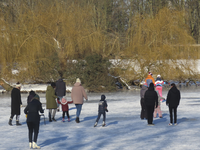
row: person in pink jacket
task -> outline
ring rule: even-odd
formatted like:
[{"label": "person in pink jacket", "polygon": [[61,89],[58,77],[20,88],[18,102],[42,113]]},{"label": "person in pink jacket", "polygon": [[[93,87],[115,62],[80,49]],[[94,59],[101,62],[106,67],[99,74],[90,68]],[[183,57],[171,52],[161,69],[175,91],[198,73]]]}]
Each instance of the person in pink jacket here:
[{"label": "person in pink jacket", "polygon": [[84,89],[81,84],[81,82],[79,78],[78,79],[77,77],[76,82],[73,87],[72,90],[71,94],[71,98],[76,107],[77,111],[76,112],[76,123],[77,123],[81,122],[79,121],[79,117],[81,112],[82,106],[84,102],[84,98],[85,98],[87,102],[88,98],[87,95]]},{"label": "person in pink jacket", "polygon": [[69,106],[67,105],[73,103],[73,101],[68,102],[66,99],[62,98],[60,102],[59,98],[58,97],[57,102],[57,103],[62,105],[62,110],[63,112],[62,117],[62,121],[65,122],[65,114],[66,114],[68,118],[68,123],[70,121],[69,110]]}]

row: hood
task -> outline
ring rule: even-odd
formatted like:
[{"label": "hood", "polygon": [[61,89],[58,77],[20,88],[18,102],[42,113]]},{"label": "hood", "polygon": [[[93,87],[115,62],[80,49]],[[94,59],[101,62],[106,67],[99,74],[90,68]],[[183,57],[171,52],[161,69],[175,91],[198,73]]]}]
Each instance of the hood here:
[{"label": "hood", "polygon": [[29,95],[35,96],[37,94],[35,92],[31,90],[29,93]]},{"label": "hood", "polygon": [[58,78],[58,82],[63,82],[63,79],[61,77],[59,80]]},{"label": "hood", "polygon": [[81,86],[81,83],[77,82],[73,85],[76,86]]},{"label": "hood", "polygon": [[179,93],[178,88],[177,90],[176,86],[173,86],[171,89],[172,93],[177,94]]},{"label": "hood", "polygon": [[67,100],[63,98],[62,97],[61,104],[65,105],[67,102]]},{"label": "hood", "polygon": [[106,98],[106,96],[105,95],[101,95],[101,100],[105,100]]},{"label": "hood", "polygon": [[142,88],[142,90],[147,90],[148,89],[146,85],[143,85]]},{"label": "hood", "polygon": [[150,83],[148,90],[151,91],[155,91],[153,83]]},{"label": "hood", "polygon": [[53,89],[53,87],[52,86],[48,86],[47,89],[47,91],[49,91]]}]

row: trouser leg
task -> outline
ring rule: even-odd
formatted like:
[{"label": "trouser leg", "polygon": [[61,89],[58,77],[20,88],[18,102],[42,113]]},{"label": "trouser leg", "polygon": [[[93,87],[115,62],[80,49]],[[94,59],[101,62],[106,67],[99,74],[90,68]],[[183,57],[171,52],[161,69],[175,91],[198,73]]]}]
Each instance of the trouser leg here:
[{"label": "trouser leg", "polygon": [[66,111],[66,114],[68,118],[70,118],[69,113],[69,111]]},{"label": "trouser leg", "polygon": [[96,122],[98,122],[101,116],[101,113],[98,113],[98,118],[97,116]]},{"label": "trouser leg", "polygon": [[31,122],[27,122],[27,124],[29,132],[28,134],[29,138],[29,142],[32,142],[33,130],[33,124]]},{"label": "trouser leg", "polygon": [[39,132],[39,122],[35,123],[34,124],[34,141],[36,144],[38,136]]},{"label": "trouser leg", "polygon": [[174,108],[169,107],[170,119],[170,123],[173,123],[173,118],[172,109]]}]

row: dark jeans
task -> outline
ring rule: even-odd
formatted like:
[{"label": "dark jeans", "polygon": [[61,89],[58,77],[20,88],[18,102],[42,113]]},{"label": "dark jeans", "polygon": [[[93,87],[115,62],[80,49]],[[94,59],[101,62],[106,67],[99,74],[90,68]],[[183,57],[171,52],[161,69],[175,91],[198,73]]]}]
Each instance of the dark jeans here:
[{"label": "dark jeans", "polygon": [[170,123],[173,123],[173,114],[174,116],[174,123],[177,123],[177,106],[173,107],[169,107],[170,119]]},{"label": "dark jeans", "polygon": [[98,116],[96,120],[96,122],[98,122],[101,116],[102,114],[103,116],[103,121],[105,122],[106,117],[106,113],[104,112],[100,112],[99,111]]},{"label": "dark jeans", "polygon": [[155,106],[148,105],[146,106],[147,110],[147,114],[148,118],[147,120],[148,124],[152,124],[153,122],[153,115]]},{"label": "dark jeans", "polygon": [[141,103],[141,111],[140,118],[142,119],[146,118],[147,120],[148,116],[147,118],[147,113],[146,106],[144,102],[144,98],[141,98],[140,105]]},{"label": "dark jeans", "polygon": [[41,122],[27,122],[27,124],[29,132],[29,142],[32,142],[33,132],[34,132],[34,140],[33,141],[36,142],[37,142],[38,135],[39,131],[39,123]]},{"label": "dark jeans", "polygon": [[67,116],[69,118],[70,118],[69,113],[68,111],[63,111],[62,117],[65,118],[65,112]]}]

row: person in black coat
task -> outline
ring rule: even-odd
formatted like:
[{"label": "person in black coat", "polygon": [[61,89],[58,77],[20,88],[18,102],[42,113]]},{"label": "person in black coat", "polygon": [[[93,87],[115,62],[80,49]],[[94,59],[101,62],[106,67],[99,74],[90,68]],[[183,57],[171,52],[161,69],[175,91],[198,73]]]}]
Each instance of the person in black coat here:
[{"label": "person in black coat", "polygon": [[171,89],[169,91],[167,95],[166,105],[170,106],[169,107],[170,118],[170,122],[169,125],[172,125],[173,123],[173,112],[174,114],[174,125],[177,125],[177,108],[180,102],[181,97],[180,92],[177,88],[175,84],[173,82],[171,85]]},{"label": "person in black coat", "polygon": [[108,112],[107,107],[108,107],[107,103],[105,99],[106,99],[106,96],[105,95],[101,95],[101,100],[99,102],[98,112],[98,116],[95,123],[94,127],[96,127],[101,116],[102,114],[103,116],[103,122],[102,126],[103,126],[107,125],[105,123],[106,116],[106,112]]},{"label": "person in black coat", "polygon": [[155,105],[157,109],[158,103],[158,97],[157,93],[154,88],[154,84],[152,83],[150,83],[148,90],[145,92],[144,99],[147,111],[147,115],[148,117],[147,121],[149,126],[155,125],[153,123],[153,115],[155,107]]},{"label": "person in black coat", "polygon": [[[60,78],[60,79],[56,81],[56,87],[55,92],[59,99],[59,101],[60,103],[62,99],[66,94],[66,85],[62,78]],[[57,111],[61,110],[59,109],[60,105],[61,104],[57,103]]]},{"label": "person in black coat", "polygon": [[17,126],[21,125],[19,122],[19,118],[21,113],[21,109],[20,109],[22,104],[21,100],[21,96],[20,92],[21,84],[18,82],[15,87],[15,88],[12,89],[11,94],[11,114],[8,124],[12,126],[12,121],[14,116],[16,115],[16,124]]},{"label": "person in black coat", "polygon": [[[42,109],[42,105],[40,101],[38,99],[34,98],[27,106],[24,110],[24,113],[27,114],[27,124],[29,132],[29,147],[32,148],[30,147],[37,148],[41,148],[36,144],[37,140],[39,131],[40,120],[40,117],[39,112],[42,113],[44,113],[44,110]],[[34,138],[32,141],[33,133],[34,131]]]}]

